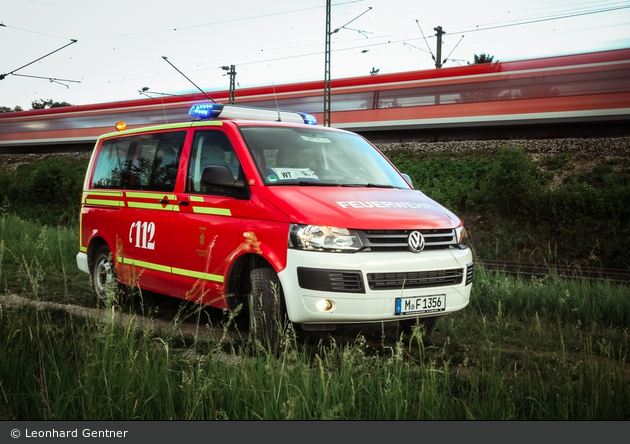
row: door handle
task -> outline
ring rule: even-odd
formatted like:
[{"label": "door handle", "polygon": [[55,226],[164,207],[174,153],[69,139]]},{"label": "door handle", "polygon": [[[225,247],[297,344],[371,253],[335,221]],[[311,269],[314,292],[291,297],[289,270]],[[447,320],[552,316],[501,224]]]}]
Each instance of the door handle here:
[{"label": "door handle", "polygon": [[181,206],[187,206],[191,203],[188,201],[180,201],[177,203]]},{"label": "door handle", "polygon": [[169,203],[169,200],[167,199],[161,199],[160,198],[159,203],[165,205]]}]

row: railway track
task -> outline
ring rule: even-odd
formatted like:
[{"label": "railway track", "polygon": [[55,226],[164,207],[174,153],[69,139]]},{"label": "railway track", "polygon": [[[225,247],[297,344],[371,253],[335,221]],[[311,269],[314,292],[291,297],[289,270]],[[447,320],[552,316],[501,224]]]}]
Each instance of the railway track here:
[{"label": "railway track", "polygon": [[505,261],[483,260],[476,260],[475,264],[483,267],[487,270],[500,271],[512,275],[532,276],[541,277],[552,275],[556,275],[564,278],[568,278],[592,280],[608,280],[612,282],[630,284],[630,269],[618,269],[602,268],[584,267],[571,265],[551,264],[533,264]]}]

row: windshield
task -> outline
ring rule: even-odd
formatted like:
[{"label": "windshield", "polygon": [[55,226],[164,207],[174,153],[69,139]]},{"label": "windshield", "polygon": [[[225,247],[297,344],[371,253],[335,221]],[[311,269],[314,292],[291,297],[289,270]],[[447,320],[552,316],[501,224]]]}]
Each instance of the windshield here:
[{"label": "windshield", "polygon": [[253,126],[239,128],[247,146],[266,185],[340,186],[400,188],[409,189],[409,185],[381,154],[361,137],[355,134],[330,131],[317,128]]}]

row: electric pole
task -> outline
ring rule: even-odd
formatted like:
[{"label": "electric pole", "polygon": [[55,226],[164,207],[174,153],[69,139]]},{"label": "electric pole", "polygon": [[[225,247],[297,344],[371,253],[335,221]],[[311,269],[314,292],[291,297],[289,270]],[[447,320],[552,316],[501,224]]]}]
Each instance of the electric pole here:
[{"label": "electric pole", "polygon": [[230,65],[229,67],[227,66],[222,66],[223,70],[227,71],[230,76],[229,102],[229,104],[234,104],[235,102],[235,75],[236,77],[235,65]]},{"label": "electric pole", "polygon": [[331,122],[331,34],[331,0],[326,0],[326,31],[325,54],[325,67],[324,90],[324,98],[323,125],[329,127]]},{"label": "electric pole", "polygon": [[436,59],[436,63],[435,65],[438,69],[442,67],[442,63],[443,63],[441,58],[442,48],[442,35],[446,33],[446,31],[445,33],[440,25],[433,29],[436,31],[437,41]]},{"label": "electric pole", "polygon": [[325,57],[325,68],[324,91],[324,126],[330,126],[331,122],[331,36],[343,29],[356,31],[365,36],[366,31],[363,31],[355,29],[346,28],[346,26],[353,22],[371,10],[373,8],[368,6],[368,9],[342,26],[331,31],[331,0],[326,0],[326,34]]}]

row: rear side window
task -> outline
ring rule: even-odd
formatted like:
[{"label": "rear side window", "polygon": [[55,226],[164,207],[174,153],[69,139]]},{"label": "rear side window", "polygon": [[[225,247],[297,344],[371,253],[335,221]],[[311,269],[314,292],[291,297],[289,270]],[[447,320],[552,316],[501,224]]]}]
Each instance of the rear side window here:
[{"label": "rear side window", "polygon": [[100,150],[92,183],[92,189],[123,189],[173,192],[175,186],[180,156],[186,135],[186,131],[179,131],[133,136],[105,141]]},{"label": "rear side window", "polygon": [[97,162],[92,184],[92,189],[118,189],[123,188],[123,174],[125,170],[127,159],[130,151],[131,139],[116,139],[105,141],[102,146]]}]

